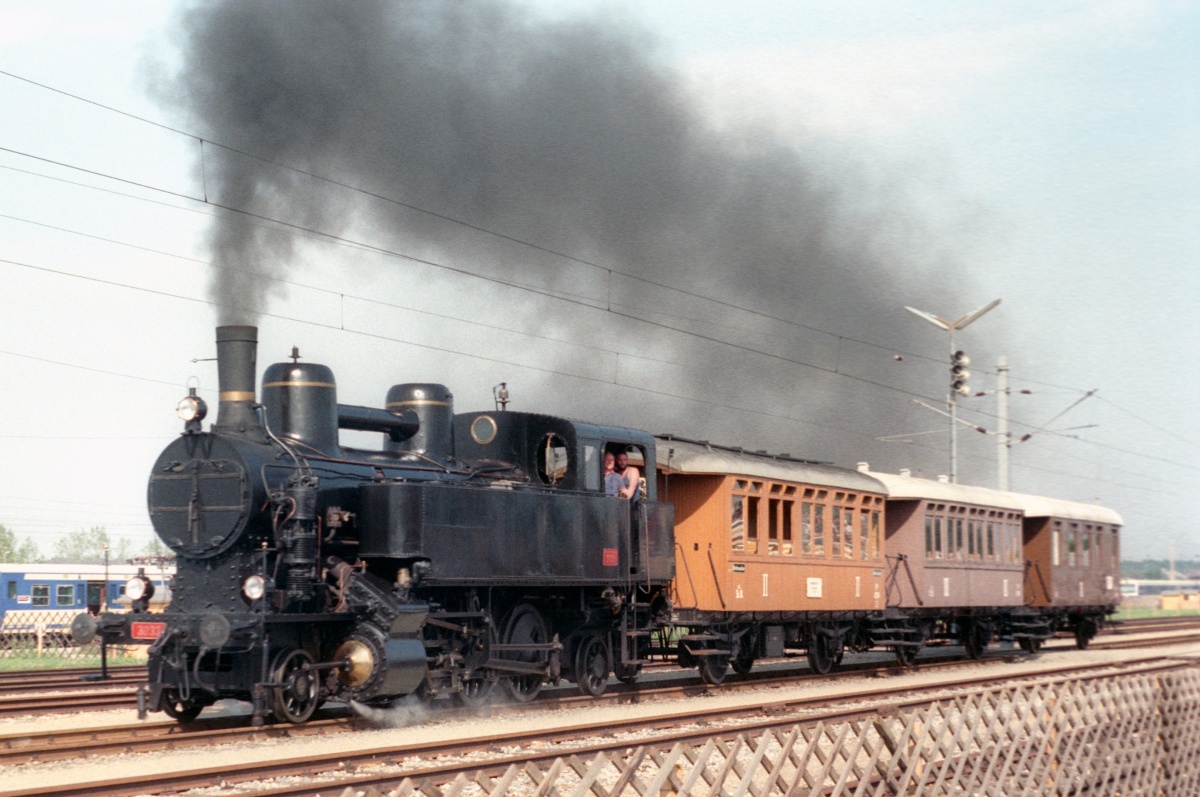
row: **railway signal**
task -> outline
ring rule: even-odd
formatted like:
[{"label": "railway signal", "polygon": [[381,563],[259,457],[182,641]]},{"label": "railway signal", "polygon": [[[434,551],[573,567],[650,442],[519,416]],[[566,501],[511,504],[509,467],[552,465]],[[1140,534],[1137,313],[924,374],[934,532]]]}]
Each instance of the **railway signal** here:
[{"label": "railway signal", "polygon": [[969,365],[970,359],[963,351],[959,350],[952,353],[950,370],[951,376],[951,390],[955,393],[964,396],[970,395],[970,390],[967,383],[970,377]]},{"label": "railway signal", "polygon": [[[948,331],[952,363],[951,368],[953,377],[947,399],[947,413],[950,419],[950,479],[952,483],[957,481],[957,451],[956,408],[955,395],[969,395],[969,390],[965,385],[970,373],[965,370],[968,360],[965,354],[955,348],[955,334],[997,306],[1001,300],[996,299],[986,305],[954,320],[948,320],[929,312],[906,306],[905,309],[942,330]],[[962,365],[961,375],[954,370]],[[961,356],[962,362],[957,362]]]}]

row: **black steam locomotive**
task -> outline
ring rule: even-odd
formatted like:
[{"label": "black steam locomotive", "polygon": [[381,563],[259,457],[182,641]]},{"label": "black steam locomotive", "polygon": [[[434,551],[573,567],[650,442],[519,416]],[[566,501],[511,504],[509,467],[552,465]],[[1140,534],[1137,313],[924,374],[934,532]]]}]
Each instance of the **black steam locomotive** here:
[{"label": "black steam locomotive", "polygon": [[[644,486],[640,502],[607,497],[600,482],[598,462],[606,452],[625,451],[649,474],[655,473],[655,439],[646,433],[505,410],[454,415],[451,392],[438,384],[400,384],[388,391],[384,410],[338,404],[331,369],[297,359],[271,365],[263,375],[261,404],[255,396],[257,329],[246,325],[217,328],[220,401],[216,423],[203,432],[204,404],[194,393],[179,404],[186,430],[159,456],[149,480],[148,503],[155,531],[178,557],[171,602],[163,613],[147,613],[150,582],[129,584],[133,613],[78,617],[73,630],[81,642],[100,634],[108,644],[149,644],[149,688],[144,707],[186,721],[220,698],[251,700],[256,723],[269,713],[286,722],[305,722],[326,698],[376,703],[449,694],[467,705],[484,700],[498,682],[517,700],[529,700],[547,683],[570,678],[588,695],[602,692],[610,673],[632,680],[642,666],[650,632],[670,610],[666,589],[675,572],[672,507],[656,501],[653,477]],[[379,452],[341,447],[339,428],[380,432],[385,443]]]}]

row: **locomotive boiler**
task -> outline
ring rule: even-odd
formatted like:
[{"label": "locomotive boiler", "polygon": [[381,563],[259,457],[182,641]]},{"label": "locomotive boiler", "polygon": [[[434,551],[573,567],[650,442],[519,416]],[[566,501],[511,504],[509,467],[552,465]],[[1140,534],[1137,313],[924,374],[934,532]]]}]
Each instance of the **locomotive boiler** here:
[{"label": "locomotive boiler", "polygon": [[[151,587],[135,578],[127,585],[134,612],[77,617],[73,631],[81,643],[98,634],[109,644],[147,644],[149,680],[142,707],[186,721],[220,698],[251,701],[255,723],[269,714],[288,722],[305,722],[326,698],[379,703],[449,694],[466,704],[482,701],[498,683],[518,700],[531,699],[545,683],[567,678],[589,695],[602,692],[611,672],[631,680],[644,662],[644,640],[670,610],[666,589],[675,571],[672,508],[656,500],[654,478],[643,485],[639,501],[606,496],[600,473],[605,452],[625,452],[651,475],[655,472],[655,439],[646,433],[503,409],[455,415],[452,394],[441,384],[399,384],[388,390],[385,408],[338,405],[333,371],[298,358],[270,365],[262,376],[261,403],[256,392],[256,327],[218,327],[219,404],[216,421],[204,432],[205,404],[193,394],[179,403],[185,430],[160,455],[149,478],[148,505],[155,532],[177,554],[171,601],[163,613],[145,613]],[[377,432],[383,441],[379,451],[342,447],[340,429]]]}]

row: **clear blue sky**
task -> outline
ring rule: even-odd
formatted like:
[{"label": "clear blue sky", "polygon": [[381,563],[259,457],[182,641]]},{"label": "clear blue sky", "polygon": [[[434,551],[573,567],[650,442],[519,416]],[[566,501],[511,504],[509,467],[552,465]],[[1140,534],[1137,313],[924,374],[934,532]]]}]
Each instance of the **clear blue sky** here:
[{"label": "clear blue sky", "polygon": [[[901,203],[914,226],[883,237],[906,247],[905,266],[952,287],[962,306],[931,306],[927,296],[872,286],[897,312],[881,326],[846,307],[814,323],[822,331],[855,339],[870,330],[920,325],[903,304],[954,317],[998,297],[1004,302],[961,336],[977,362],[976,388],[990,389],[996,356],[1009,357],[1014,388],[1033,390],[1009,402],[1016,432],[1035,430],[1094,388],[1099,391],[1049,426],[1070,436],[1040,432],[1012,449],[1013,489],[1106,504],[1126,518],[1125,556],[1200,556],[1200,433],[1196,355],[1200,345],[1200,6],[1173,2],[849,2],[646,2],[532,3],[535,13],[563,20],[601,15],[640,27],[712,131],[758,129],[779,145],[818,156],[827,176],[858,184],[881,210]],[[144,507],[145,478],[158,450],[179,430],[172,410],[190,376],[212,390],[211,343],[216,314],[207,297],[209,251],[204,237],[214,211],[200,202],[196,140],[0,74],[0,284],[4,285],[0,333],[0,522],[51,550],[55,537],[95,523],[141,542],[151,534]],[[806,415],[803,408],[740,422],[730,419],[762,371],[722,366],[706,377],[726,416],[716,435],[666,397],[622,387],[634,381],[629,352],[593,356],[585,346],[615,322],[512,289],[414,265],[404,282],[383,278],[375,256],[316,244],[297,247],[291,287],[277,292],[262,319],[261,365],[286,356],[292,345],[338,372],[342,402],[378,405],[391,382],[428,380],[449,383],[464,410],[489,406],[492,384],[507,379],[520,406],[840,461],[944,474],[947,456],[943,420],[898,392],[886,424],[846,400],[844,416]],[[150,77],[178,65],[176,5],[156,2],[58,3],[13,1],[0,6],[0,70],[191,133],[202,133],[150,95]],[[830,357],[858,377],[935,396],[943,393],[945,336],[930,326],[919,350],[901,360],[841,349]],[[961,480],[994,485],[995,439],[963,430]],[[534,287],[604,292],[595,274],[565,264],[563,276]],[[972,398],[962,416],[994,429],[994,399]],[[639,354],[669,360],[672,345],[639,328]],[[800,335],[790,349],[802,359],[825,356],[828,341]],[[454,265],[482,273],[499,253],[459,252]],[[451,258],[433,242],[413,241],[406,253]],[[829,426],[857,435],[840,447],[828,442]],[[834,390],[881,390],[827,376]],[[875,438],[928,431],[904,445]],[[617,384],[596,388],[597,373],[611,370]],[[702,282],[706,296],[725,290],[716,277]],[[733,340],[742,331],[705,332]],[[348,314],[360,332],[343,331]]]}]

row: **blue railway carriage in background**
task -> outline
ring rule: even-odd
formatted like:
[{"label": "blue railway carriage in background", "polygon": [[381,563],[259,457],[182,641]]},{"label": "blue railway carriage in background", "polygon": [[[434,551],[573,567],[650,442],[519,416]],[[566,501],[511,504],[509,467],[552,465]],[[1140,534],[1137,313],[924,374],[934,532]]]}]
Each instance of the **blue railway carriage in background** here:
[{"label": "blue railway carriage in background", "polygon": [[85,611],[94,614],[104,611],[125,612],[130,608],[130,600],[126,593],[126,585],[130,580],[142,578],[154,588],[148,602],[150,611],[158,611],[170,601],[170,581],[175,569],[173,564],[145,565],[123,564],[85,564],[58,563],[54,564],[0,564],[0,632],[6,635],[25,632],[39,624],[52,623],[68,629],[74,616]]}]

